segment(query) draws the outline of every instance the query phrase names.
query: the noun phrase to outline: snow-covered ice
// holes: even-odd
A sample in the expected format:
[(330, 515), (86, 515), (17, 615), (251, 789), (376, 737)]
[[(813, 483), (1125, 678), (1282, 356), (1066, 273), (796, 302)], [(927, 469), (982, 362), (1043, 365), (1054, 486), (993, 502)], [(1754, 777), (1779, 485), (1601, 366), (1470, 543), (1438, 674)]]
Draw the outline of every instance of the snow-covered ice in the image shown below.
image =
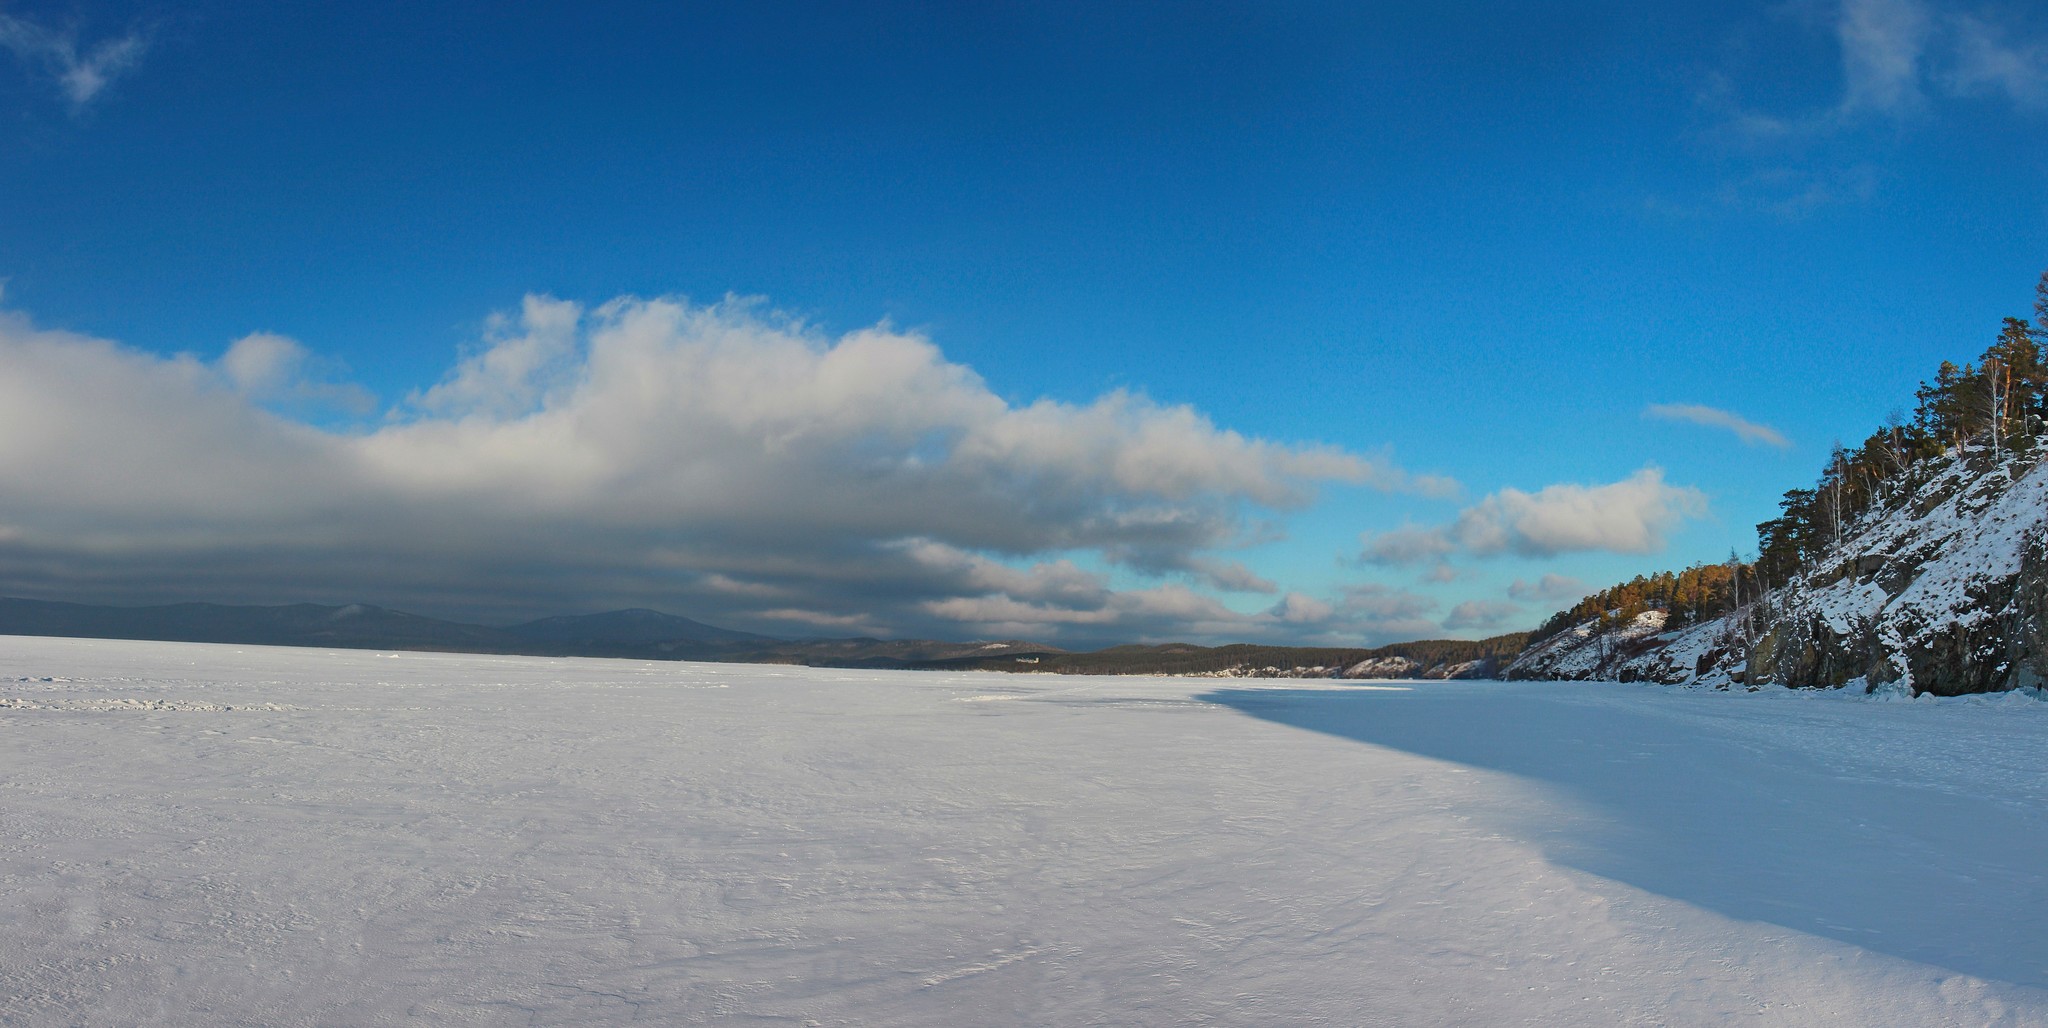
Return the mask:
[(1751, 695), (1591, 683), (1384, 683), (1262, 688), (1237, 681), (875, 672), (0, 637), (0, 1024), (592, 1024), (721, 1020), (882, 1024), (2048, 1024), (2048, 705), (2019, 696), (1891, 703), (1771, 690)]

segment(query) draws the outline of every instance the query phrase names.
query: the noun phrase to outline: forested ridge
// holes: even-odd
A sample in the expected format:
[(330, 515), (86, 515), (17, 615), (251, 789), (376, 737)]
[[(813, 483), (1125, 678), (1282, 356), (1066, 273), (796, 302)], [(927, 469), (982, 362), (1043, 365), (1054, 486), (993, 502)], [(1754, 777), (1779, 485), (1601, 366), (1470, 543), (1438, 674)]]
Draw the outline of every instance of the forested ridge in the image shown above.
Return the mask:
[(1373, 648), (1332, 648), (1234, 644), (1214, 647), (1180, 643), (1117, 646), (1091, 652), (1015, 651), (909, 664), (917, 668), (1050, 672), (1069, 674), (1230, 674), (1251, 677), (1340, 677), (1351, 671), (1351, 677), (1410, 677), (1441, 668), (1445, 673), (1458, 668), (1458, 677), (1476, 677), (1494, 672), (1524, 649), (1529, 635), (1520, 632), (1479, 640), (1425, 640), (1390, 644)]
[[(1728, 649), (1771, 665), (1814, 669), (1826, 665), (1837, 680), (1850, 669), (1824, 652), (1832, 647), (1867, 657), (1883, 649), (1897, 655), (1906, 644), (1878, 615), (1934, 560), (1963, 560), (1965, 543), (2007, 525), (2027, 524), (2001, 551), (1978, 554), (1960, 572), (1967, 578), (2023, 575), (2025, 581), (1965, 582), (1957, 613), (1966, 621), (2001, 620), (2005, 637), (1974, 635), (1970, 652), (1951, 653), (1946, 666), (1983, 665), (1972, 682), (2011, 682), (2020, 663), (2038, 661), (2031, 593), (2033, 551), (2044, 548), (2030, 500), (1986, 523), (1993, 506), (2038, 463), (2048, 426), (2048, 272), (2037, 282), (2034, 318), (2005, 317), (1985, 351), (1960, 365), (1947, 359), (1916, 389), (1910, 414), (1898, 408), (1855, 447), (1836, 444), (1814, 485), (1785, 491), (1776, 516), (1758, 524), (1755, 556), (1641, 576), (1599, 591), (1551, 617), (1531, 635), (1530, 655), (1567, 630), (1595, 640), (1616, 633), (1634, 636), (1638, 651), (1654, 642), (1643, 634), (1643, 614), (1658, 610), (1657, 629), (1662, 638), (1715, 619), (1728, 619)], [(1874, 592), (1843, 607), (1840, 596), (1815, 606), (1819, 593), (1845, 581)], [(1909, 530), (1923, 534), (1940, 528), (1940, 537), (1910, 553), (1894, 552)], [(1807, 651), (1790, 658), (1778, 650), (1790, 639)], [(1913, 623), (1923, 635), (1941, 626)], [(1939, 526), (1921, 521), (1940, 510)], [(1602, 653), (1627, 653), (1627, 648), (1603, 647)], [(1890, 671), (1877, 667), (1873, 681)]]

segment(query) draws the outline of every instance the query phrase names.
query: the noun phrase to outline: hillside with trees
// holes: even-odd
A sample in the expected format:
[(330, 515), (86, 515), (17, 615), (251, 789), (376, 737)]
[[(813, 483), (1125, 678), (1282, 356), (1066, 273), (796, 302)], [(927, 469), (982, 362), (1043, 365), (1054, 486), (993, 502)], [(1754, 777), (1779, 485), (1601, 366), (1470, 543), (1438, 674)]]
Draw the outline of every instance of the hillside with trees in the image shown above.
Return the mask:
[(1642, 576), (1601, 591), (1548, 619), (1507, 672), (1511, 677), (1652, 679), (1657, 681), (1836, 686), (1854, 682), (1944, 694), (2037, 686), (2048, 673), (2048, 477), (2042, 467), (2048, 423), (2048, 273), (2036, 287), (2035, 319), (2006, 317), (1986, 351), (1963, 365), (1945, 360), (1917, 390), (1911, 416), (1896, 412), (1855, 447), (1836, 445), (1814, 485), (1786, 491), (1776, 516), (1758, 525), (1756, 557)]

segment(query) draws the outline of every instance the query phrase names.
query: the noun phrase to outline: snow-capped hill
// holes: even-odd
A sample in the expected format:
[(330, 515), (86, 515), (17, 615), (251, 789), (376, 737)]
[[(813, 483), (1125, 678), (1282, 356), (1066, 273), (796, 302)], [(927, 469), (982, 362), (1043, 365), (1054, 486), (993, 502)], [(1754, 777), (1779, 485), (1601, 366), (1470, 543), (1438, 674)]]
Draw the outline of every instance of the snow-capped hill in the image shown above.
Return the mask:
[(1857, 518), (1808, 570), (1726, 616), (1670, 631), (1650, 630), (1643, 621), (1603, 633), (1592, 621), (1535, 643), (1504, 671), (1511, 678), (1647, 680), (1670, 683), (1774, 683), (1792, 686), (1885, 686), (1948, 695), (2037, 686), (2048, 676), (2048, 471), (2041, 446), (1994, 455), (1984, 448), (1965, 449), (1926, 463), (1887, 500)]

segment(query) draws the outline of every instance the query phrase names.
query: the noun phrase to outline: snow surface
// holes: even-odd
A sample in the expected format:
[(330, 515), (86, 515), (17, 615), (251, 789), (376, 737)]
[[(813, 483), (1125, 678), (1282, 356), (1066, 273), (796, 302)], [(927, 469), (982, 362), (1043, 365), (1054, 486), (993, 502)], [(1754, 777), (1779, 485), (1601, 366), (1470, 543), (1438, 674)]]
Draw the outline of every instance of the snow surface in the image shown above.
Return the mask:
[(879, 672), (0, 637), (0, 1024), (593, 1024), (751, 1019), (768, 1023), (1015, 1024), (2048, 1024), (2048, 707), (2019, 695), (1890, 703), (1780, 690), (1736, 694), (1595, 683), (1295, 683)]

